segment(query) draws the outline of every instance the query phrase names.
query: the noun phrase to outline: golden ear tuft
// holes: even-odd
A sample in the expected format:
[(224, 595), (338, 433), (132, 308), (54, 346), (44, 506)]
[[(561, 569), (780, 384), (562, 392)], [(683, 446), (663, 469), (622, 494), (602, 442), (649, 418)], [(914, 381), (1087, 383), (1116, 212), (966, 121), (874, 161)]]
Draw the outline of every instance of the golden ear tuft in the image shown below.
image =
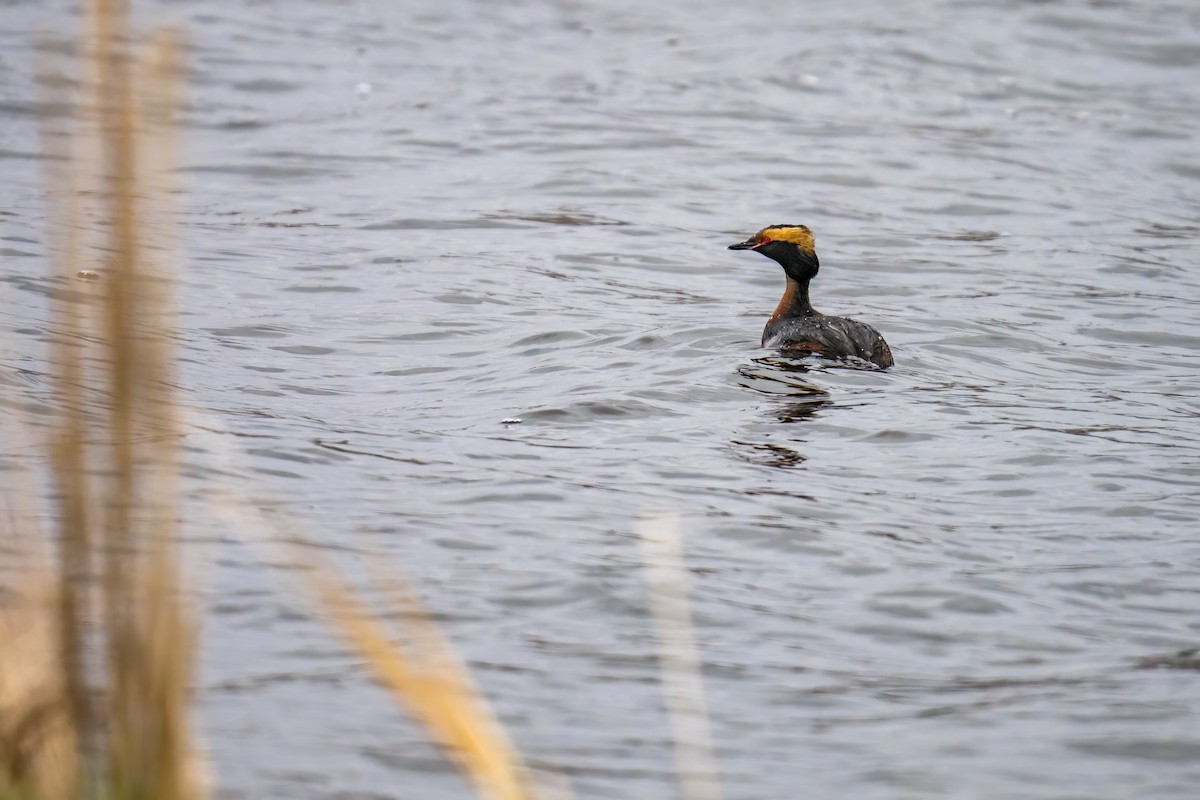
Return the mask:
[(757, 242), (765, 239), (788, 242), (795, 244), (803, 250), (814, 251), (814, 237), (810, 229), (803, 225), (775, 225), (762, 229), (754, 237)]

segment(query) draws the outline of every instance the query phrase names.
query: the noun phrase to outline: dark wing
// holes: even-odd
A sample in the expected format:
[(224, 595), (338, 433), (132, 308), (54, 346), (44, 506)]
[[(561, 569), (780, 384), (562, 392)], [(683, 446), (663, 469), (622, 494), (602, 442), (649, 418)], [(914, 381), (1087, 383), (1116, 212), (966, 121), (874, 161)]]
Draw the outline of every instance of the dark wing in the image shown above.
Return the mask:
[(893, 366), (891, 350), (883, 338), (872, 326), (844, 317), (820, 316), (790, 319), (769, 327), (764, 333), (763, 346), (792, 350), (803, 350), (835, 358), (857, 357), (883, 368)]
[(845, 318), (838, 318), (839, 326), (843, 331), (852, 344), (853, 354), (882, 368), (891, 367), (894, 363), (890, 348), (879, 332), (867, 324)]

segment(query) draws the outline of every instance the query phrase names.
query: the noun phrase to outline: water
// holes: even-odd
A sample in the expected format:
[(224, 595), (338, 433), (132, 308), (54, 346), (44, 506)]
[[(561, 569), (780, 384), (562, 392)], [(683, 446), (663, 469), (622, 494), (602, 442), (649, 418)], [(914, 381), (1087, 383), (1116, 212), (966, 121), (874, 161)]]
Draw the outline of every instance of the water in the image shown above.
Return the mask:
[[(1184, 652), (1200, 640), (1199, 435), (1200, 11), (1190, 2), (698, 3), (630, 3), (167, 3), (138, 17), (181, 21), (192, 43), (186, 152), (181, 342), (186, 399), (232, 432), (193, 437), (197, 460), (214, 437), (242, 449), (260, 490), (285, 500), (330, 547), (381, 549), (413, 578), (533, 764), (566, 773), (580, 797), (669, 797), (675, 789), (634, 526), (640, 513), (665, 507), (681, 513), (719, 759), (728, 798), (1188, 798), (1200, 791), (1200, 672)], [(210, 569), (200, 704), (221, 798), (466, 796), (466, 791), (419, 733), (307, 614), (267, 555), (203, 521), (197, 538), (221, 534)], [(38, 385), (46, 311), (31, 32), (71, 30), (66, 12), (18, 2), (1, 10), (0, 150), (7, 364)], [(780, 357), (756, 346), (783, 279), (772, 261), (723, 248), (771, 222), (811, 225), (824, 268), (813, 289), (817, 307), (871, 322), (889, 339), (898, 364), (886, 374)]]

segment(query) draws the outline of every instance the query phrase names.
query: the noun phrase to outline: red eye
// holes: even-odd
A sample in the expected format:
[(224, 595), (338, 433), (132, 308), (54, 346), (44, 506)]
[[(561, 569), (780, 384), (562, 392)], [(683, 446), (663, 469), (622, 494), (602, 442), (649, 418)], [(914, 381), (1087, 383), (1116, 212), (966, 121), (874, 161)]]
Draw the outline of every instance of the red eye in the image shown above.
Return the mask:
[(766, 244), (773, 242), (769, 237), (763, 237), (760, 241), (757, 246), (762, 246)]

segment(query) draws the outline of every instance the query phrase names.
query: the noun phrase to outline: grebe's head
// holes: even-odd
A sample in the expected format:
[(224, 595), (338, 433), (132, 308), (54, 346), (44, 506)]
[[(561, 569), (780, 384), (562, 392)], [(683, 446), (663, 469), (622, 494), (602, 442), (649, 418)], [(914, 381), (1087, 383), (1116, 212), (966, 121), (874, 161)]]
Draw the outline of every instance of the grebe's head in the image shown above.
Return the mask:
[(804, 225), (771, 225), (761, 230), (745, 241), (729, 246), (729, 250), (755, 250), (779, 262), (789, 277), (798, 281), (807, 281), (816, 276), (819, 268), (819, 262), (814, 249), (814, 238), (810, 229)]

